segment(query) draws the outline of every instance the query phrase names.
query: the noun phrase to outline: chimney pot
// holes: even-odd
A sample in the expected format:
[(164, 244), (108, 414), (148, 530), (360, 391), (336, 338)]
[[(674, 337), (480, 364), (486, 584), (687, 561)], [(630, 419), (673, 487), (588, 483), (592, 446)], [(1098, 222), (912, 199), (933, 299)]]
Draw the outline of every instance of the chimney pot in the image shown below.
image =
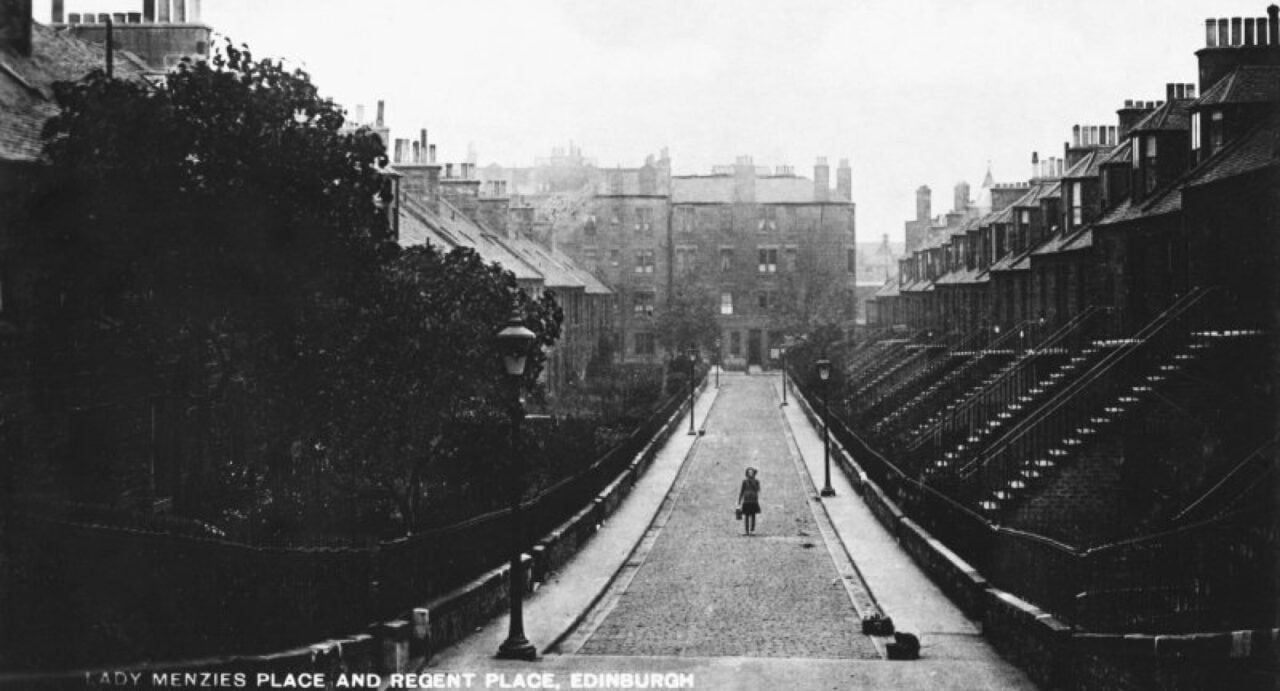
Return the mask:
[(170, 0), (156, 0), (157, 4), (157, 12), (156, 19), (157, 23), (169, 23), (171, 19)]
[(446, 163), (445, 166), (446, 178), (453, 178), (453, 163)]
[(1255, 20), (1252, 16), (1244, 19), (1244, 45), (1249, 46), (1255, 45)]
[(81, 13), (70, 13), (68, 16), (68, 23), (74, 25), (81, 23)]
[(1227, 18), (1220, 18), (1218, 21), (1218, 46), (1224, 48), (1230, 46), (1230, 24)]
[(1072, 147), (1078, 147), (1081, 145), (1080, 138), (1080, 125), (1073, 125), (1072, 132)]
[(1269, 18), (1268, 25), (1268, 41), (1269, 45), (1274, 46), (1280, 45), (1280, 6), (1273, 4), (1268, 6), (1267, 13)]
[(420, 143), (417, 141), (413, 141), (411, 146), (412, 156), (411, 162), (415, 164), (421, 163), (421, 152)]
[(1206, 47), (1217, 47), (1217, 34), (1216, 19), (1206, 19)]
[(436, 144), (430, 144), (428, 148), (428, 163), (432, 164), (436, 163)]
[(174, 23), (186, 23), (187, 21), (186, 0), (172, 0), (173, 4), (173, 19)]
[(1240, 17), (1234, 17), (1231, 21), (1232, 46), (1239, 46), (1243, 43), (1242, 36), (1243, 32), (1242, 27), (1243, 19)]
[(1176, 95), (1176, 85), (1172, 83), (1166, 83), (1166, 100), (1171, 101), (1175, 99)]
[(52, 0), (51, 12), (52, 16), (52, 23), (59, 24), (64, 22), (64, 0)]
[(1196, 98), (1196, 88), (1195, 84), (1188, 83), (1190, 84), (1186, 84), (1186, 98), (1192, 99)]
[(1266, 17), (1259, 17), (1255, 20), (1256, 40), (1256, 45), (1268, 45), (1268, 40), (1267, 36), (1268, 28), (1268, 21)]
[(381, 100), (377, 100), (376, 122), (376, 126), (380, 128), (384, 126), (385, 101)]

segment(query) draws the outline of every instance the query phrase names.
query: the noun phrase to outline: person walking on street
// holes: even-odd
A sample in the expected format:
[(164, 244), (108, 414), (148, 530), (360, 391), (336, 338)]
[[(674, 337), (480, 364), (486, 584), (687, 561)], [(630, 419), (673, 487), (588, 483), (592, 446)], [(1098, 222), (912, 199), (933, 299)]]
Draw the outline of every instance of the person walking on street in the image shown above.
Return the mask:
[(750, 535), (754, 533), (756, 525), (756, 517), (760, 510), (759, 498), (760, 482), (756, 477), (757, 469), (749, 467), (746, 471), (746, 476), (742, 483), (738, 500), (738, 507), (742, 514), (744, 525), (745, 534)]

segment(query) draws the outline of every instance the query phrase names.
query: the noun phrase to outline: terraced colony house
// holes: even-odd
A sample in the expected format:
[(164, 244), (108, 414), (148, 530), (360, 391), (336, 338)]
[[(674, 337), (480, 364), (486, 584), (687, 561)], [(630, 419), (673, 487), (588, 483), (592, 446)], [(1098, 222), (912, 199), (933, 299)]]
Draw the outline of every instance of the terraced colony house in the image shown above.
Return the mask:
[(1032, 175), (1024, 182), (987, 184), (990, 205), (958, 206), (944, 219), (930, 219), (928, 188), (921, 188), (918, 218), (908, 223), (908, 254), (873, 300), (871, 334), (840, 354), (846, 380), (837, 400), (848, 432), (886, 454), (897, 502), (996, 583), (1029, 599), (1075, 627), (1102, 632), (1182, 633), (1266, 625), (1274, 612), (1248, 604), (1273, 601), (1276, 544), (1274, 474), (1276, 399), (1260, 368), (1274, 372), (1277, 309), (1276, 234), (1280, 208), (1280, 22), (1273, 4), (1265, 17), (1207, 19), (1197, 81), (1166, 84), (1161, 93), (1119, 103), (1116, 122), (1075, 125), (1060, 157), (1031, 153)]

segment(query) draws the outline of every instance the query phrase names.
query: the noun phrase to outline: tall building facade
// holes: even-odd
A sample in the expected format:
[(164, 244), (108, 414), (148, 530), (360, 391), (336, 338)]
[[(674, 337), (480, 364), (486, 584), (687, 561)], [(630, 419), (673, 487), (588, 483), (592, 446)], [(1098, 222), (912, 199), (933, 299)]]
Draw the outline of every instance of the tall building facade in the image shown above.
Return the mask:
[[(667, 358), (656, 322), (671, 299), (701, 299), (713, 303), (719, 333), (720, 361), (729, 367), (770, 366), (786, 336), (806, 331), (815, 324), (830, 324), (849, 332), (855, 323), (857, 259), (851, 168), (841, 160), (832, 189), (830, 165), (819, 158), (811, 179), (797, 174), (790, 166), (763, 167), (746, 156), (703, 175), (672, 175), (670, 157), (665, 149), (635, 168), (597, 168), (575, 148), (571, 156), (556, 155), (532, 169), (489, 166), (479, 170), (480, 177), (530, 192), (513, 197), (513, 203), (531, 206), (537, 231), (598, 275), (616, 293), (615, 350), (625, 362), (659, 362)], [(525, 181), (554, 180), (585, 180), (577, 189), (527, 185)]]

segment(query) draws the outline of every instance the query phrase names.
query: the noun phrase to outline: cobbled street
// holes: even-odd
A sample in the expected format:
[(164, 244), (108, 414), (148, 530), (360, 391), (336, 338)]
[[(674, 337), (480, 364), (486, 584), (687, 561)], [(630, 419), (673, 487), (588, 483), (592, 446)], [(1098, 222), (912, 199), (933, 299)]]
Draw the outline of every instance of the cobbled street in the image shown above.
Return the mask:
[[(860, 633), (860, 622), (810, 508), (816, 494), (810, 482), (800, 476), (770, 377), (737, 377), (722, 389), (706, 423), (706, 435), (699, 441), (677, 486), (672, 510), (649, 550), (624, 592), (604, 604), (611, 609), (579, 650), (580, 654), (627, 655), (866, 658), (879, 657), (870, 639)], [(732, 512), (746, 467), (759, 468), (762, 510), (755, 535), (747, 537)]]

